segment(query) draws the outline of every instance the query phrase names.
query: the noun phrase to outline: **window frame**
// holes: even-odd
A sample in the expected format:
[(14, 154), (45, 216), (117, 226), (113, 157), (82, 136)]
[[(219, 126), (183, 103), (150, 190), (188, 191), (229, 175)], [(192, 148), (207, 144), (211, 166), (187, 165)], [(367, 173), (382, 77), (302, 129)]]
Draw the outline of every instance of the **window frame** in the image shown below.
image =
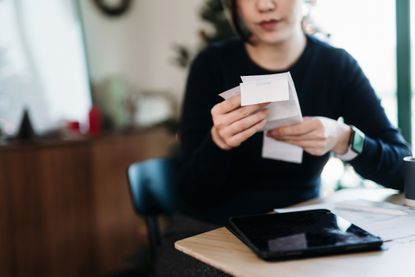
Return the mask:
[(410, 0), (396, 0), (396, 22), (397, 46), (396, 50), (397, 60), (397, 96), (398, 126), (401, 130), (402, 134), (408, 143), (412, 144), (412, 109), (411, 102), (412, 95), (411, 64), (411, 24), (410, 19), (411, 13), (410, 4)]

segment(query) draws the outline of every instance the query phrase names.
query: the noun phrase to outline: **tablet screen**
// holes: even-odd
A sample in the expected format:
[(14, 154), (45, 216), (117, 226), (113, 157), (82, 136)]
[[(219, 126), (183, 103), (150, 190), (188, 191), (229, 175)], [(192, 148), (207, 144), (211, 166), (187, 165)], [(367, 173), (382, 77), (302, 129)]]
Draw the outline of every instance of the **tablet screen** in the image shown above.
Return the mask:
[(330, 249), (345, 249), (360, 246), (362, 247), (374, 244), (379, 247), (383, 241), (378, 237), (373, 235), (344, 219), (332, 213), (328, 210), (310, 210), (298, 212), (269, 214), (231, 218), (229, 222), (231, 231), (233, 232), (251, 247), (255, 248), (256, 252), (269, 253), (273, 253), (279, 255), (283, 255), (290, 252), (300, 254), (299, 250), (303, 253), (313, 249), (318, 250), (327, 249), (326, 253)]

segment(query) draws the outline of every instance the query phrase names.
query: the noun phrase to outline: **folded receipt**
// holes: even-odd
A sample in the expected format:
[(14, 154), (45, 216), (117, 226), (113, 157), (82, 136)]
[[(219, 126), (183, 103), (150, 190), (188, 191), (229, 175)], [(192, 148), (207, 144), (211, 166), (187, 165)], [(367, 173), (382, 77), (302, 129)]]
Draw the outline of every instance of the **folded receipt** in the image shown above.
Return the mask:
[(267, 107), (270, 111), (266, 124), (262, 129), (263, 133), (262, 157), (272, 159), (295, 163), (302, 163), (303, 151), (300, 147), (276, 140), (266, 136), (266, 131), (275, 128), (302, 122), (302, 115), (295, 87), (290, 72), (275, 74), (259, 75), (241, 76), (242, 82), (239, 86), (237, 86), (218, 95), (225, 99), (237, 95), (241, 95), (241, 106), (252, 105), (262, 103), (270, 103)]

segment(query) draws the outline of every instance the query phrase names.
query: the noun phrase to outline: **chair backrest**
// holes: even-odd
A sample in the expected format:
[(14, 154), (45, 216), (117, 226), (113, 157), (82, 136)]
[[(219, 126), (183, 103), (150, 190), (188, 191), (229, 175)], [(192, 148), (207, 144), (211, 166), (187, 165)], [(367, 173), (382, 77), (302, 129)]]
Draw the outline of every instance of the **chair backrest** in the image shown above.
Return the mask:
[(134, 163), (129, 166), (127, 174), (133, 205), (136, 213), (143, 216), (156, 216), (162, 214), (167, 214), (173, 212), (175, 205), (174, 174), (174, 158), (157, 158)]

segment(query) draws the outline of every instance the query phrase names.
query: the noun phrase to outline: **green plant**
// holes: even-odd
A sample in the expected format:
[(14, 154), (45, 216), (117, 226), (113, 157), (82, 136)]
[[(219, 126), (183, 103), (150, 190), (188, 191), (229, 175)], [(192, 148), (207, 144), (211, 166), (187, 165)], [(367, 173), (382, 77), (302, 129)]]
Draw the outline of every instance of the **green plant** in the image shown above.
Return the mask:
[(208, 23), (208, 27), (199, 30), (200, 45), (195, 51), (181, 44), (177, 44), (173, 46), (176, 53), (174, 60), (175, 64), (182, 68), (187, 68), (196, 53), (211, 43), (235, 36), (232, 27), (227, 18), (226, 13), (221, 0), (207, 0), (203, 5), (199, 11), (199, 16), (204, 22)]

